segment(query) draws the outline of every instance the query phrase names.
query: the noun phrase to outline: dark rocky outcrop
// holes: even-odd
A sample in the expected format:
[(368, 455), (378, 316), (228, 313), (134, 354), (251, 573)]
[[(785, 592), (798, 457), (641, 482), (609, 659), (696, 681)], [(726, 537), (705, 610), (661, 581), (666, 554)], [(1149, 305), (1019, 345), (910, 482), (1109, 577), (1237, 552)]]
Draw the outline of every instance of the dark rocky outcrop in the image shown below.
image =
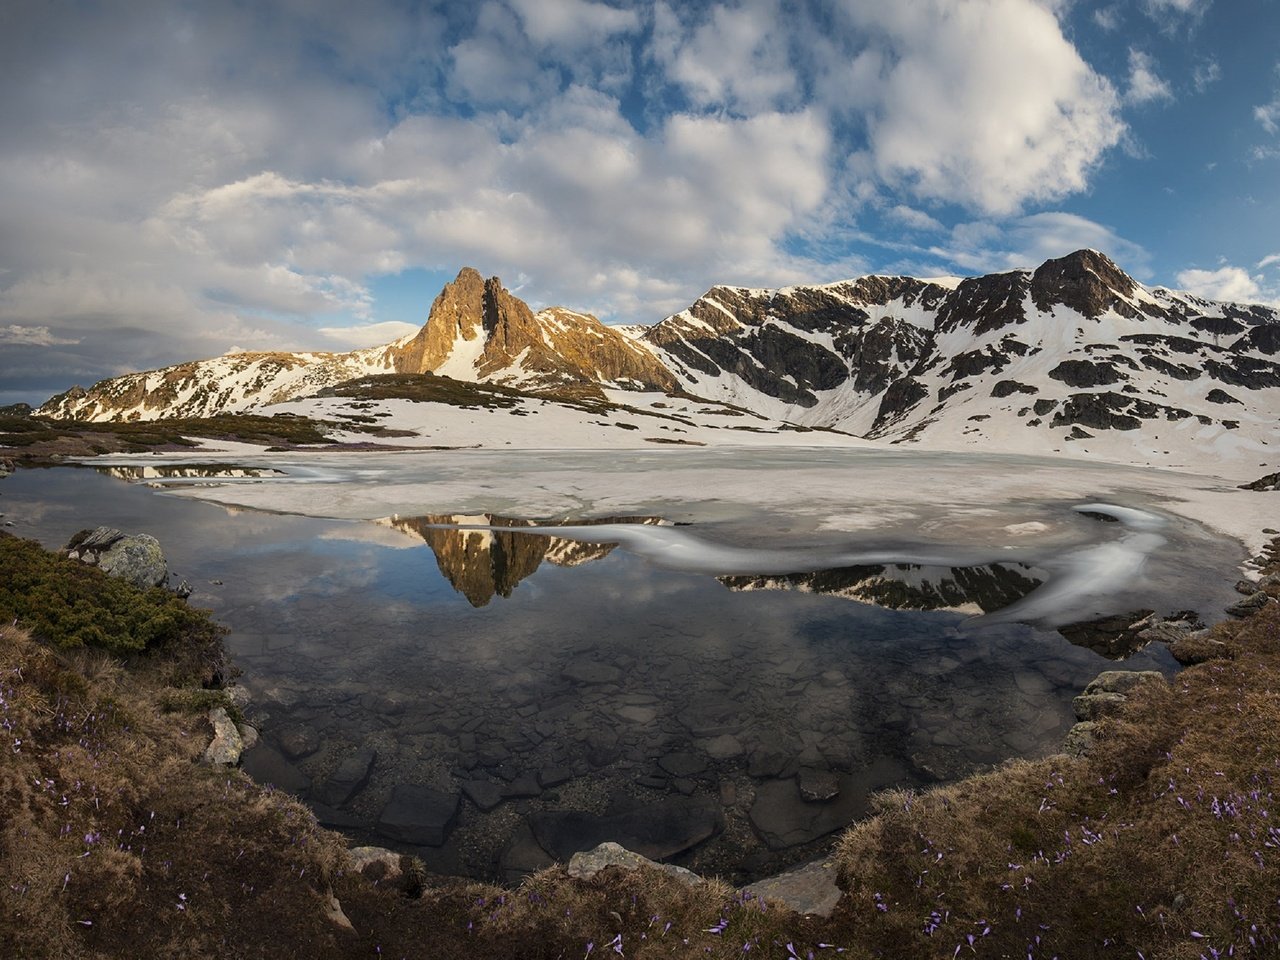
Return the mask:
[(1116, 370), (1113, 365), (1104, 361), (1065, 360), (1047, 373), (1050, 377), (1077, 388), (1086, 388), (1117, 383), (1126, 378)]
[(1280, 322), (1271, 322), (1252, 327), (1241, 337), (1231, 344), (1232, 351), (1246, 351), (1251, 350), (1270, 355), (1280, 354)]
[(1034, 395), (1039, 392), (1036, 387), (1013, 380), (1000, 380), (992, 387), (991, 396), (995, 398), (1004, 398), (1017, 393)]
[(1038, 309), (1047, 312), (1057, 303), (1072, 309), (1092, 320), (1110, 309), (1123, 316), (1136, 317), (1139, 313), (1125, 298), (1131, 298), (1136, 288), (1134, 281), (1106, 256), (1093, 250), (1081, 250), (1060, 258), (1046, 261), (1031, 275), (1030, 294)]
[(1153, 403), (1115, 392), (1071, 394), (1051, 422), (1051, 427), (1077, 425), (1099, 429), (1135, 430), (1142, 426), (1142, 421), (1155, 419), (1180, 420), (1192, 416), (1188, 411)]
[(1240, 485), (1240, 489), (1259, 491), (1275, 491), (1280, 490), (1280, 472), (1266, 475), (1254, 481)]

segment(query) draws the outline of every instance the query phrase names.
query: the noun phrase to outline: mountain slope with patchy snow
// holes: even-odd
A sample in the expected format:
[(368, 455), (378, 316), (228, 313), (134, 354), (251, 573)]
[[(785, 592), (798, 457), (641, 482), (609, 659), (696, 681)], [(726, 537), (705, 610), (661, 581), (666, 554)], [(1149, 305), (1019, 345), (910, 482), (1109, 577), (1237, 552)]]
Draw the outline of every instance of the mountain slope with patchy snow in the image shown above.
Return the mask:
[(659, 323), (644, 336), (689, 391), (797, 424), (831, 427), (891, 443), (1088, 454), (1132, 462), (1166, 463), (1243, 458), (1269, 459), (1280, 438), (1280, 318), (1272, 308), (1215, 302), (1137, 283), (1099, 252), (1081, 251), (1037, 268), (962, 280), (926, 281), (895, 277), (869, 277), (845, 283), (767, 290), (715, 287), (686, 310)]
[[(383, 347), (342, 354), (236, 354), (113, 379), (52, 398), (39, 413), (82, 420), (149, 419), (253, 410), (300, 413), (331, 405), (302, 402), (324, 389), (369, 375), (433, 373), (459, 381), (498, 384), (530, 393), (603, 402), (619, 393), (680, 398), (687, 414), (722, 438), (725, 419), (736, 408), (762, 418), (761, 430), (779, 437), (779, 423), (826, 429), (888, 443), (1092, 456), (1136, 464), (1270, 464), (1280, 436), (1280, 315), (1272, 308), (1218, 302), (1139, 284), (1099, 252), (1083, 250), (1029, 269), (962, 279), (869, 276), (837, 283), (772, 290), (717, 286), (682, 311), (649, 328), (607, 327), (591, 315), (557, 307), (535, 313), (494, 279), (465, 267), (433, 302), (427, 322), (416, 334)], [(561, 446), (601, 443), (598, 425), (581, 411), (563, 415)], [(450, 442), (463, 441), (457, 416), (414, 408), (412, 431), (430, 420), (450, 424)], [(509, 438), (521, 447), (532, 441), (518, 432)]]

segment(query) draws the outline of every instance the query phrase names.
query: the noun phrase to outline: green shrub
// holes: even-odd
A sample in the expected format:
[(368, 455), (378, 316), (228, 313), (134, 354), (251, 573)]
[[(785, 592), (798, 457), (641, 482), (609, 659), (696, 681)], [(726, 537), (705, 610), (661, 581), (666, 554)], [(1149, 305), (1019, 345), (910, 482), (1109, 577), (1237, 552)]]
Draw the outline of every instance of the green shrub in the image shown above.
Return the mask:
[(0, 622), (16, 622), (43, 639), (63, 648), (94, 646), (118, 654), (137, 652), (169, 643), (198, 641), (203, 645), (220, 636), (221, 630), (204, 611), (193, 609), (174, 594), (160, 588), (140, 589), (93, 568), (44, 550), (38, 543), (4, 535), (0, 542)]

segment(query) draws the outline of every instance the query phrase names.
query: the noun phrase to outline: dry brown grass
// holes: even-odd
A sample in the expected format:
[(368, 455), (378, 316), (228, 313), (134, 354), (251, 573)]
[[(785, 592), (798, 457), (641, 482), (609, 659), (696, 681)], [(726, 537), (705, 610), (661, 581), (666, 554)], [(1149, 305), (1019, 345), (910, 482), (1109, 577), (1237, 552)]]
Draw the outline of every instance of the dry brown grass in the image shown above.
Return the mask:
[(865, 917), (867, 947), (893, 957), (981, 956), (1194, 958), (1220, 955), (1280, 955), (1280, 834), (1274, 826), (1280, 763), (1280, 604), (1246, 622), (1220, 628), (1236, 655), (1182, 671), (1171, 685), (1140, 686), (1122, 716), (1109, 720), (1097, 749), (1086, 759), (1057, 758), (1008, 765), (992, 774), (924, 794), (893, 793), (880, 798), (879, 815), (846, 834), (838, 853), (850, 917)]
[[(342, 839), (318, 828), (309, 812), (287, 797), (259, 788), (237, 771), (213, 771), (194, 762), (209, 735), (201, 713), (165, 713), (176, 671), (146, 657), (124, 665), (101, 652), (56, 650), (9, 626), (0, 631), (0, 955), (19, 957), (377, 957), (506, 958), (669, 957), (1044, 958), (1139, 957), (1178, 960), (1220, 956), (1280, 956), (1280, 812), (1273, 810), (1280, 768), (1280, 604), (1250, 619), (1215, 628), (1225, 657), (1185, 670), (1170, 684), (1138, 687), (1122, 715), (1109, 719), (1091, 756), (1011, 763), (992, 773), (925, 793), (891, 791), (878, 797), (875, 815), (843, 836), (837, 851), (844, 896), (830, 920), (808, 920), (713, 882), (691, 889), (662, 874), (610, 870), (584, 883), (553, 867), (514, 890), (437, 878), (414, 898), (343, 871)], [(334, 893), (352, 926), (341, 926), (326, 914)]]

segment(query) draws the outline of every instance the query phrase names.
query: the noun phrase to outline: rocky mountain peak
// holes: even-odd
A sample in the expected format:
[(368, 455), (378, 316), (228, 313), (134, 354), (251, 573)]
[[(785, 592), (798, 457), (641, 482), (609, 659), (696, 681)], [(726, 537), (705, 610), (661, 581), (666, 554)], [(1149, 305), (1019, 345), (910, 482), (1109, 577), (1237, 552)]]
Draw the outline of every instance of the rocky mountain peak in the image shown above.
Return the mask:
[(1127, 316), (1137, 315), (1135, 309), (1127, 302), (1137, 289), (1137, 283), (1104, 254), (1090, 249), (1082, 249), (1060, 258), (1047, 260), (1032, 273), (1030, 291), (1037, 308), (1048, 311), (1057, 303), (1071, 308), (1092, 320), (1112, 308)]

